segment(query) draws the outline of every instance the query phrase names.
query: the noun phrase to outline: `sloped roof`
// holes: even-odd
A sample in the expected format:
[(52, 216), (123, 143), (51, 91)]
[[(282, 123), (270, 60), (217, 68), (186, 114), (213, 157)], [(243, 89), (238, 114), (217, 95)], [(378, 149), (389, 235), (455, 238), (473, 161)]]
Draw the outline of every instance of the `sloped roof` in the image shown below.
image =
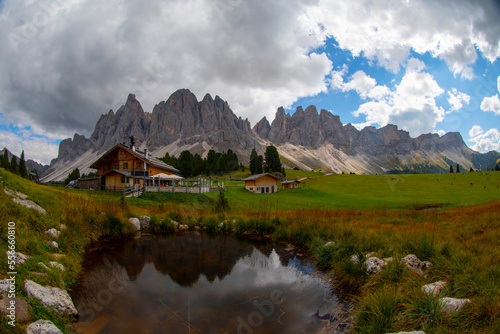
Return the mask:
[(156, 158), (149, 155), (146, 160), (146, 154), (144, 151), (140, 151), (136, 150), (134, 151), (128, 147), (122, 144), (117, 144), (112, 148), (105, 153), (89, 167), (91, 168), (98, 169), (97, 163), (107, 156), (112, 152), (119, 147), (138, 158), (155, 167), (173, 172), (174, 173), (180, 173), (180, 171), (173, 167)]
[(280, 178), (272, 174), (268, 173), (264, 173), (260, 174), (256, 174), (244, 179), (241, 180), (244, 181), (252, 181), (260, 178), (265, 176), (269, 176), (276, 179), (276, 180), (280, 180), (278, 179)]
[(296, 180), (285, 180), (287, 181), (282, 181), (281, 184), (288, 184), (297, 183), (301, 183), (300, 181)]

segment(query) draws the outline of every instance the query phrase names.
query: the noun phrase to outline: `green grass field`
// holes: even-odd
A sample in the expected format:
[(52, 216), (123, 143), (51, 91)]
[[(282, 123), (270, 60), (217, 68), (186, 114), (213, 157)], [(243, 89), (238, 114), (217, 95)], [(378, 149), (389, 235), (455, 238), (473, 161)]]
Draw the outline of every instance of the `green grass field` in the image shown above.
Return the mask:
[[(390, 210), (408, 208), (422, 209), (435, 207), (440, 208), (448, 208), (466, 206), (500, 200), (500, 172), (481, 172), (450, 174), (390, 175), (342, 175), (334, 174), (326, 176), (322, 173), (295, 171), (288, 171), (287, 179), (311, 177), (302, 183), (300, 189), (286, 189), (274, 194), (254, 195), (244, 189), (243, 182), (229, 180), (226, 195), (232, 208), (238, 210), (252, 210), (259, 211), (271, 209), (278, 210), (305, 209), (345, 209)], [(209, 194), (210, 198), (217, 194)]]

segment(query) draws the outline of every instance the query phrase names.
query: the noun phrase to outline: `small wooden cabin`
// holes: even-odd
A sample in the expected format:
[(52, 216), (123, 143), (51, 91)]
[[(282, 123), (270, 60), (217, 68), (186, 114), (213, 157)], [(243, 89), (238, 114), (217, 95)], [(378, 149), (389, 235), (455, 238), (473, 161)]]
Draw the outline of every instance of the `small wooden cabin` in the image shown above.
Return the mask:
[(278, 182), (279, 178), (273, 174), (267, 173), (257, 174), (242, 180), (245, 182), (245, 189), (255, 194), (274, 193), (278, 191)]
[(297, 180), (289, 180), (281, 182), (281, 184), (283, 189), (298, 189), (301, 182)]
[(180, 173), (177, 169), (155, 158), (151, 157), (147, 151), (138, 151), (133, 145), (129, 147), (122, 144), (117, 144), (98, 159), (90, 167), (98, 170), (98, 174), (101, 178), (101, 189), (109, 190), (122, 191), (128, 188), (140, 188), (152, 182), (152, 176), (162, 173), (168, 175)]

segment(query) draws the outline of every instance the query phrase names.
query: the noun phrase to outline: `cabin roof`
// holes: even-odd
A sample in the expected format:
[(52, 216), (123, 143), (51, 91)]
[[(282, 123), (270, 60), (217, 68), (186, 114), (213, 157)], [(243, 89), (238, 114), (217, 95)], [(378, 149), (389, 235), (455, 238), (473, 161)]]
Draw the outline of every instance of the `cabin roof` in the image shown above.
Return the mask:
[(287, 181), (282, 181), (281, 184), (288, 184), (297, 183), (301, 183), (300, 181), (296, 180), (285, 180)]
[(278, 179), (280, 178), (272, 174), (268, 173), (263, 173), (261, 174), (256, 174), (242, 180), (243, 181), (252, 181), (260, 178), (265, 176), (269, 176), (276, 179), (276, 180), (280, 180)]

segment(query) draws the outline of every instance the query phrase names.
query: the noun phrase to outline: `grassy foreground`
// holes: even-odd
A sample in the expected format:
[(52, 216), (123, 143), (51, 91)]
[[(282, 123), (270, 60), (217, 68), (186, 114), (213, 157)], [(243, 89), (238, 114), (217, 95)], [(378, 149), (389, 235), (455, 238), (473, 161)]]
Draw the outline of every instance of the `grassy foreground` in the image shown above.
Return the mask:
[[(27, 300), (22, 284), (25, 279), (32, 279), (40, 284), (70, 289), (81, 271), (80, 262), (86, 247), (103, 236), (122, 237), (132, 233), (126, 218), (145, 214), (152, 216), (152, 232), (171, 232), (170, 218), (191, 226), (199, 226), (216, 232), (243, 234), (285, 241), (307, 248), (323, 270), (332, 271), (337, 278), (337, 284), (348, 294), (355, 295), (357, 308), (356, 333), (385, 333), (406, 330), (423, 330), (427, 333), (498, 333), (500, 314), (500, 191), (497, 187), (500, 179), (500, 172), (458, 174), (374, 176), (340, 175), (324, 176), (318, 173), (289, 172), (288, 178), (309, 177), (304, 188), (267, 195), (253, 195), (241, 189), (239, 181), (228, 181), (229, 189), (226, 193), (231, 210), (225, 213), (212, 211), (217, 193), (205, 195), (175, 194), (146, 194), (138, 199), (127, 199), (112, 193), (80, 191), (39, 186), (0, 169), (0, 175), (3, 186), (28, 194), (28, 198), (47, 210), (46, 216), (17, 205), (0, 188), (0, 251), (3, 255), (7, 249), (7, 222), (16, 222), (17, 251), (33, 257), (18, 268), (16, 295)], [(363, 267), (348, 260), (354, 254), (364, 255), (374, 251), (375, 256), (400, 258), (412, 253), (433, 263), (434, 267), (427, 278), (410, 273), (396, 261), (379, 274), (370, 277)], [(469, 299), (473, 301), (455, 315), (441, 315), (436, 298), (423, 295), (420, 286), (443, 279), (449, 283), (445, 296)], [(31, 299), (33, 319), (49, 319), (66, 333), (71, 332), (70, 319), (48, 311)], [(65, 266), (66, 271), (51, 270), (46, 277), (35, 277), (31, 272), (46, 272), (36, 263), (54, 261), (54, 253), (64, 254), (56, 260)], [(64, 223), (67, 227), (58, 240), (59, 250), (53, 249), (45, 242), (52, 239), (43, 232)], [(8, 325), (6, 317), (0, 317), (0, 332), (25, 333), (24, 325), (17, 324), (14, 329)], [(6, 256), (0, 256), (0, 280), (8, 273)], [(446, 209), (426, 211), (421, 209), (442, 207)], [(229, 222), (222, 227), (218, 226), (221, 221)], [(334, 245), (325, 246), (328, 241), (335, 241)]]

